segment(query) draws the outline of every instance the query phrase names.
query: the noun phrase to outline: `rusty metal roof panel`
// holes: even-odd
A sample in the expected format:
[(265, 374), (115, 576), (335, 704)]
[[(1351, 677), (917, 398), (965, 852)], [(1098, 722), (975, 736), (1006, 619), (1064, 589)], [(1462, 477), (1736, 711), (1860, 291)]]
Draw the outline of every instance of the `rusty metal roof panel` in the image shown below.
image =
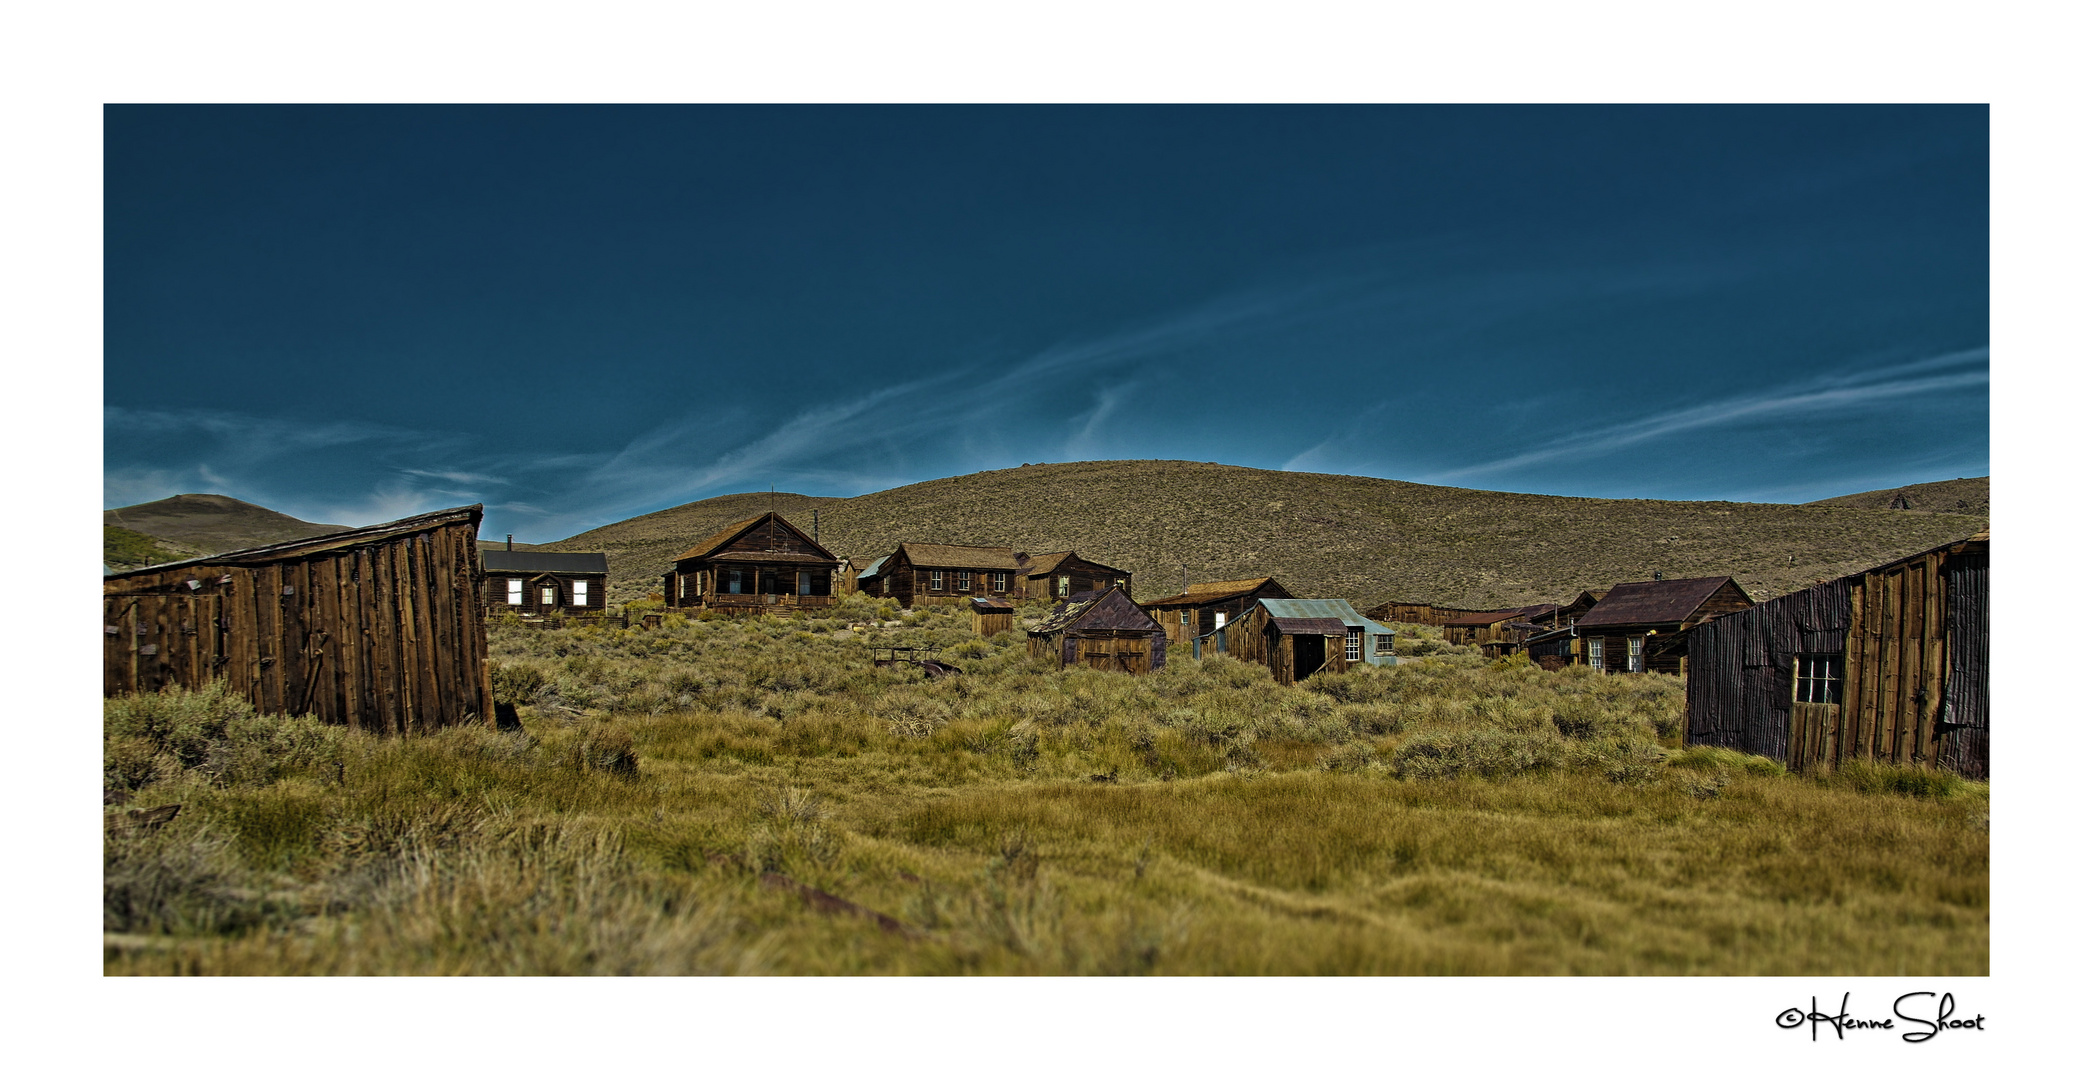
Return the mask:
[(1331, 617), (1289, 617), (1274, 616), (1270, 622), (1281, 634), (1302, 635), (1343, 636), (1349, 631), (1347, 625), (1339, 619)]
[(1346, 599), (1259, 599), (1258, 604), (1262, 606), (1275, 618), (1333, 618), (1347, 626), (1360, 628), (1367, 633), (1393, 633), (1389, 628), (1358, 613)]
[(1684, 622), (1732, 578), (1714, 577), (1620, 583), (1612, 586), (1604, 598), (1591, 608), (1578, 622), (1580, 629)]
[(911, 564), (919, 568), (1014, 570), (1023, 569), (1010, 547), (918, 543), (906, 542), (900, 546)]

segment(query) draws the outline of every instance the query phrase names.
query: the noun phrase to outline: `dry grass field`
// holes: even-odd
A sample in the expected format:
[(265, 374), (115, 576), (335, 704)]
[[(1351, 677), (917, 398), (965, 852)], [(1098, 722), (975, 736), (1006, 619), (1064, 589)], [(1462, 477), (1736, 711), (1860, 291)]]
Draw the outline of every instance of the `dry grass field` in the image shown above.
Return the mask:
[[(905, 612), (855, 597), (821, 618), (669, 619), (661, 630), (492, 630), (498, 696), (521, 706), (522, 731), (460, 729), (409, 740), (362, 737), (300, 719), (260, 716), (216, 692), (111, 700), (105, 706), (105, 971), (111, 974), (764, 973), (1716, 974), (1979, 975), (1989, 972), (1988, 786), (1916, 770), (1875, 768), (1799, 777), (1762, 758), (1677, 748), (1683, 689), (1674, 677), (1550, 673), (1441, 644), (1420, 628), (1402, 642), (1413, 661), (1278, 687), (1260, 667), (1176, 650), (1154, 676), (1053, 669), (1027, 659), (1021, 633), (976, 639), (951, 611)], [(870, 664), (867, 643), (927, 645), (962, 673), (946, 679)], [(157, 829), (130, 812), (170, 804), (183, 809)]]

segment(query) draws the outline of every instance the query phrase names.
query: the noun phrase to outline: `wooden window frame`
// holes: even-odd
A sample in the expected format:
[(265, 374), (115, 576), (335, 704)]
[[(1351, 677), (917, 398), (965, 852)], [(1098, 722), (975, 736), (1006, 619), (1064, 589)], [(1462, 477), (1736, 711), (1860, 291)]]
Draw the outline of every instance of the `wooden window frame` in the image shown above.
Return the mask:
[(1795, 654), (1792, 663), (1792, 700), (1799, 704), (1841, 704), (1843, 692), (1843, 653), (1819, 653), (1815, 654)]
[(514, 606), (521, 606), (525, 604), (524, 594), (525, 580), (521, 578), (509, 578), (507, 590), (508, 603)]
[(558, 598), (559, 592), (557, 584), (548, 584), (540, 586), (540, 603), (542, 607), (560, 607)]
[(588, 606), (589, 582), (584, 579), (573, 579), (571, 583), (571, 593), (573, 600), (573, 606), (577, 608), (584, 608)]
[(1646, 671), (1645, 654), (1645, 646), (1646, 640), (1644, 636), (1632, 635), (1627, 638), (1627, 649), (1626, 670), (1632, 673), (1640, 673)]
[(990, 576), (990, 587), (993, 592), (1000, 593), (1007, 592), (1009, 585), (1008, 572), (993, 572)]
[(930, 583), (928, 591), (937, 592), (944, 591), (944, 572), (941, 570), (929, 570)]
[(954, 590), (960, 592), (970, 592), (972, 587), (972, 572), (967, 570), (954, 571)]
[(1347, 663), (1356, 663), (1364, 660), (1364, 633), (1362, 629), (1348, 627), (1345, 634), (1344, 656)]
[(1057, 579), (1057, 597), (1064, 599), (1070, 595), (1070, 575), (1059, 575)]
[(1587, 663), (1593, 670), (1604, 673), (1605, 669), (1604, 653), (1605, 649), (1605, 639), (1602, 635), (1598, 637), (1585, 637), (1587, 653)]
[(1394, 634), (1388, 634), (1375, 634), (1375, 656), (1394, 656)]

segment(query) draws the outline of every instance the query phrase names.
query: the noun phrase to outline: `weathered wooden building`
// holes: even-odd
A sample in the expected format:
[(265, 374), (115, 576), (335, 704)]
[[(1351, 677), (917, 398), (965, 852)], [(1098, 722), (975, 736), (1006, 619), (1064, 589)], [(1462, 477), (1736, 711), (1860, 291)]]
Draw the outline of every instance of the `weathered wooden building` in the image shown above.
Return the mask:
[(1342, 672), (1354, 663), (1395, 664), (1394, 631), (1362, 615), (1343, 599), (1260, 599), (1225, 628), (1226, 652), (1240, 661), (1265, 664), (1282, 685), (1289, 685), (1319, 671)]
[(323, 721), (383, 733), (422, 732), (458, 723), (494, 721), (480, 590), (481, 572), (477, 540), (482, 508), (474, 505), (346, 531), (148, 567), (105, 576), (105, 695), (113, 696), (177, 686), (195, 688), (220, 678), (264, 713), (313, 714)]
[(1293, 594), (1272, 577), (1228, 581), (1191, 583), (1182, 594), (1142, 603), (1141, 608), (1164, 626), (1172, 642), (1190, 642), (1226, 625), (1228, 621), (1238, 618), (1260, 599), (1293, 599)]
[(1164, 668), (1168, 642), (1162, 626), (1140, 609), (1122, 587), (1115, 586), (1081, 595), (1062, 602), (1036, 627), (1028, 631), (1028, 647), (1032, 656), (1052, 659), (1061, 668), (1074, 665), (1139, 674)]
[(1686, 655), (1685, 632), (1708, 620), (1753, 606), (1749, 595), (1728, 576), (1645, 581), (1616, 584), (1573, 624), (1576, 660), (1604, 672), (1656, 672), (1684, 675)]
[(1012, 628), (1014, 617), (1014, 605), (1009, 599), (976, 596), (969, 600), (969, 610), (973, 631), (982, 636), (990, 636)]
[(733, 612), (749, 612), (830, 607), (836, 602), (835, 582), (840, 560), (780, 514), (771, 512), (729, 525), (677, 556), (672, 569), (663, 579), (665, 601), (672, 608), (707, 608)]
[(482, 600), (490, 614), (506, 611), (528, 616), (552, 614), (587, 614), (604, 612), (608, 604), (608, 569), (606, 553), (519, 551), (508, 548), (480, 552), (485, 578)]
[(876, 585), (865, 590), (869, 595), (897, 598), (905, 607), (925, 603), (965, 604), (973, 596), (1010, 597), (1023, 593), (1022, 564), (1018, 554), (1008, 547), (905, 542), (874, 564), (872, 581)]
[(1443, 638), (1452, 644), (1505, 645), (1523, 642), (1528, 635), (1541, 627), (1537, 620), (1547, 619), (1558, 609), (1558, 605), (1540, 604), (1489, 612), (1462, 613), (1449, 617), (1442, 625)]
[(1817, 585), (1705, 623), (1688, 633), (1686, 745), (1723, 746), (1780, 760), (1795, 769), (1860, 760), (1925, 765), (1988, 779), (1989, 531)]
[(1063, 600), (1082, 593), (1116, 586), (1133, 595), (1132, 572), (1083, 558), (1072, 550), (1038, 555), (1016, 554), (1023, 566), (1024, 596), (1032, 599)]

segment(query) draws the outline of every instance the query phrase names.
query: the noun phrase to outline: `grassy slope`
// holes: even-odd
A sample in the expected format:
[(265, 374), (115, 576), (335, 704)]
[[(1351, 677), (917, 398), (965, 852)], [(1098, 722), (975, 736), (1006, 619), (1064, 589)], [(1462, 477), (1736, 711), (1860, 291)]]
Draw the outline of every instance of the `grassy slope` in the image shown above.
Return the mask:
[(1989, 501), (1989, 477), (1978, 477), (1918, 484), (1836, 497), (1817, 501), (1806, 505), (1887, 509), (1898, 494), (1904, 496), (1911, 510), (1916, 511), (1988, 517)]
[[(1793, 777), (1761, 758), (1675, 749), (1681, 682), (1487, 663), (1417, 627), (1420, 661), (1279, 687), (1257, 666), (1175, 650), (1165, 671), (1141, 678), (1033, 664), (1017, 634), (972, 639), (960, 614), (937, 610), (868, 632), (828, 619), (711, 620), (647, 631), (493, 629), (497, 693), (523, 703), (524, 734), (470, 728), (412, 740), (356, 737), (317, 725), (232, 719), (215, 739), (176, 703), (111, 701), (105, 778), (120, 805), (185, 807), (165, 831), (141, 835), (114, 823), (105, 851), (106, 973), (1186, 973), (1983, 975), (1988, 972), (1988, 787), (1901, 769)], [(871, 637), (936, 648), (964, 674), (942, 682), (865, 661)], [(862, 915), (824, 913), (765, 875), (778, 873), (899, 921), (892, 933)], [(856, 598), (837, 614), (873, 619), (876, 605)], [(605, 769), (636, 750), (636, 772)]]
[(1839, 506), (1589, 499), (1479, 491), (1359, 477), (1286, 472), (1177, 461), (1115, 461), (1031, 466), (947, 478), (847, 499), (756, 493), (708, 499), (602, 527), (543, 547), (609, 552), (614, 598), (631, 599), (657, 589), (672, 556), (722, 525), (776, 506), (805, 528), (815, 505), (823, 508), (822, 540), (832, 551), (865, 559), (887, 553), (901, 540), (1009, 545), (1034, 552), (1068, 549), (1133, 571), (1142, 597), (1174, 593), (1187, 563), (1191, 580), (1225, 580), (1273, 574), (1300, 595), (1344, 597), (1367, 605), (1398, 597), (1480, 608), (1566, 600), (1582, 589), (1663, 573), (1669, 577), (1732, 575), (1759, 600), (1974, 533), (1988, 526), (1984, 515), (1910, 513)]
[(104, 511), (104, 524), (117, 526), (166, 541), (199, 554), (212, 554), (344, 530), (345, 526), (307, 522), (252, 504), (217, 494), (183, 494), (154, 502)]
[(127, 570), (154, 564), (177, 561), (203, 553), (163, 539), (113, 525), (104, 525), (104, 564), (113, 570)]

